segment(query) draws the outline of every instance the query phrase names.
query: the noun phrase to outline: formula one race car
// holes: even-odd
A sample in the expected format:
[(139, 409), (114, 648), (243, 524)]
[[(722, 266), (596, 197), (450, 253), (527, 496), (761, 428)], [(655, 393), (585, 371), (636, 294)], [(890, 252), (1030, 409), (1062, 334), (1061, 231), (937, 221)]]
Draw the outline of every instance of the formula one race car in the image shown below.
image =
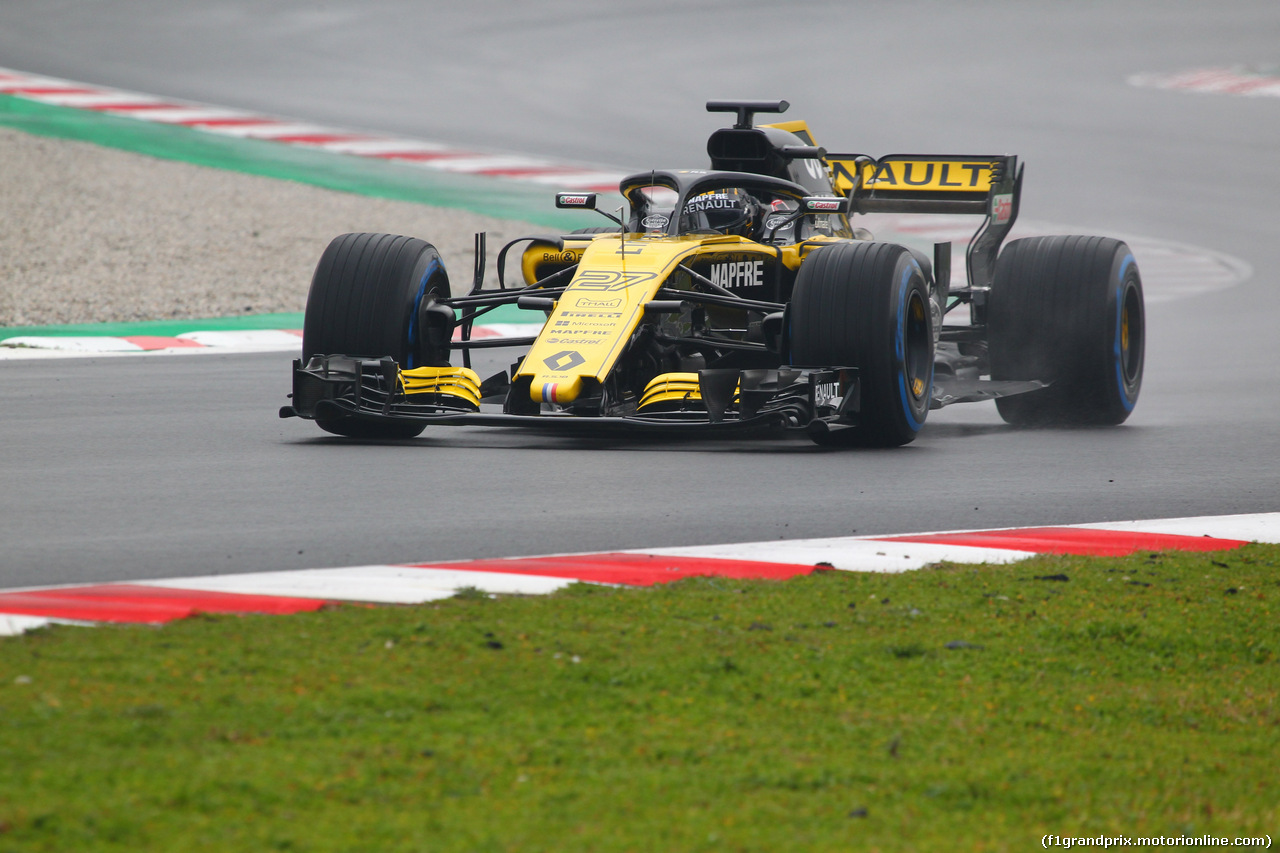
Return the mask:
[[(788, 102), (712, 101), (707, 109), (736, 113), (735, 125), (715, 131), (709, 139), (710, 171), (645, 171), (623, 179), (619, 190), (631, 208), (627, 220), (566, 235), (521, 238), (498, 252), (497, 287), (485, 287), (485, 235), (478, 235), (473, 288), (456, 297), (437, 249), (420, 239), (382, 234), (346, 234), (331, 241), (315, 271), (306, 307), (302, 360), (294, 362), (292, 402), (279, 415), (312, 419), (327, 432), (358, 438), (408, 438), (435, 424), (530, 425), (550, 429), (710, 432), (764, 428), (803, 430), (818, 444), (901, 445), (913, 440), (931, 408), (993, 398), (1003, 419), (1014, 424), (1120, 424), (1135, 407), (1143, 373), (1144, 309), (1139, 271), (1127, 245), (1112, 238), (1076, 236), (1032, 237), (1000, 246), (1018, 215), (1022, 171), (1015, 156), (830, 154), (815, 145), (804, 121), (753, 126), (754, 114), (784, 112)], [(932, 253), (875, 240), (850, 217), (875, 212), (973, 214), (983, 218), (966, 252), (967, 282), (951, 287), (951, 243), (935, 243)], [(547, 320), (535, 338), (471, 339), (477, 320), (503, 304), (541, 311)], [(482, 380), (471, 368), (471, 351), (495, 345), (528, 348), (509, 370)], [(593, 193), (563, 192), (555, 196), (558, 209), (596, 209)], [(506, 284), (507, 252), (521, 244), (521, 286)], [(944, 317), (962, 305), (967, 322), (944, 326)]]

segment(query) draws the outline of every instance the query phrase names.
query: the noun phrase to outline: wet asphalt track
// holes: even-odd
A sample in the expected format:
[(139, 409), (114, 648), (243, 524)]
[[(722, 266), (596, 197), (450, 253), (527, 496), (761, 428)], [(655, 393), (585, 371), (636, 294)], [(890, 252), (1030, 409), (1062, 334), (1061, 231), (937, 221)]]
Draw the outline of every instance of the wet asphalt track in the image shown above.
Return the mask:
[(1022, 215), (1107, 232), (1190, 242), (1245, 259), (1257, 272), (1247, 283), (1212, 295), (1150, 305), (1147, 378), (1135, 416), (1120, 430), (1026, 431), (1004, 427), (990, 404), (935, 411), (917, 443), (897, 451), (829, 452), (800, 441), (661, 444), (555, 438), (505, 430), (447, 429), (401, 444), (349, 444), (274, 415), (288, 386), (288, 358), (279, 354), (0, 362), (0, 586), (729, 541), (1280, 510), (1280, 233), (1273, 200), (1280, 185), (1280, 99), (1185, 94), (1128, 86), (1128, 74), (1280, 61), (1280, 14), (1271, 3), (1117, 3), (1030, 10), (1018, 3), (656, 3), (625, 12), (591, 2), (436, 4), (386, 2), (288, 3), (137, 0), (90, 6), (68, 0), (11, 0), (0, 7), (0, 66), (451, 142), (623, 166), (700, 165), (705, 134), (719, 123), (701, 109), (709, 97), (786, 97), (830, 148), (1020, 153), (1028, 164)]

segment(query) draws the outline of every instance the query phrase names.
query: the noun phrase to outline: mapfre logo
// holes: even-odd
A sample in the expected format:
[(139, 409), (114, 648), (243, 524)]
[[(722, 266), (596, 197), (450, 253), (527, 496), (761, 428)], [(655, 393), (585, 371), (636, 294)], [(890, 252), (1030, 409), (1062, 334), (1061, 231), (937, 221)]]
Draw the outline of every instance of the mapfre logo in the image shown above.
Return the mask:
[(713, 264), (710, 270), (710, 279), (714, 285), (728, 289), (743, 287), (753, 287), (763, 285), (763, 261), (742, 261), (736, 262)]

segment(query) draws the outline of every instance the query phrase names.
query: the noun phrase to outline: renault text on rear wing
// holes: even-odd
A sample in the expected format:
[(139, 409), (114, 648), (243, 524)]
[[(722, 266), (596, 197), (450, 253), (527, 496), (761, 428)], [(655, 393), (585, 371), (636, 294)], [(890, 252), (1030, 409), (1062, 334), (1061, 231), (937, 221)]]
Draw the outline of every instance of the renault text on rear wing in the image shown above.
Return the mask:
[(1012, 199), (997, 200), (996, 196), (1014, 194), (1018, 171), (1017, 156), (911, 155), (894, 154), (875, 159), (862, 155), (832, 154), (827, 157), (836, 190), (854, 199), (853, 207), (856, 212), (937, 213), (965, 213), (986, 214), (999, 207), (1008, 214)]
[(877, 159), (857, 154), (829, 154), (826, 158), (836, 190), (849, 198), (852, 213), (974, 214), (985, 217), (966, 252), (970, 286), (989, 287), (994, 274), (994, 261), (1001, 243), (1017, 217), (1021, 183), (1021, 169), (1014, 155), (975, 156), (969, 155), (888, 155)]

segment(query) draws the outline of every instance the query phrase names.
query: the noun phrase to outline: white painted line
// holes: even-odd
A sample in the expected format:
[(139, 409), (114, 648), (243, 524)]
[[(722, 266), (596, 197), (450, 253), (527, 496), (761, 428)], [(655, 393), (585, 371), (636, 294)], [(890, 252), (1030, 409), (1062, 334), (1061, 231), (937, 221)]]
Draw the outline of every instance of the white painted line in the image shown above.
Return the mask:
[(1227, 289), (1250, 279), (1254, 269), (1243, 260), (1221, 253), (1191, 245), (1139, 237), (1124, 238), (1137, 258), (1143, 283), (1144, 299), (1147, 304), (1159, 304)]
[[(119, 93), (98, 91), (90, 92), (69, 91), (59, 94), (45, 94), (40, 96), (41, 102), (55, 105), (85, 109), (95, 109), (101, 106), (121, 103), (121, 97)], [(156, 97), (139, 95), (130, 99), (130, 103), (141, 104), (152, 103), (156, 104), (169, 102)], [(4, 91), (4, 85), (0, 82), (0, 91)]]
[(1250, 542), (1280, 543), (1280, 512), (1272, 513), (1182, 518), (1142, 521), (1111, 522), (1077, 525), (1082, 528), (1134, 532), (1158, 533), (1240, 540)]
[(25, 347), (42, 350), (58, 350), (79, 354), (113, 352), (142, 352), (143, 348), (132, 342), (115, 337), (75, 336), (20, 336), (6, 338), (0, 342), (0, 347), (15, 348)]
[(44, 359), (125, 358), (170, 357), (174, 356), (248, 354), (259, 352), (270, 352), (279, 350), (262, 350), (255, 347), (237, 348), (216, 348), (193, 346), (131, 351), (108, 351), (82, 352), (48, 349), (20, 348), (7, 347), (0, 344), (0, 362)]
[(640, 550), (629, 552), (671, 556), (686, 556), (748, 561), (814, 565), (825, 563), (838, 570), (866, 572), (901, 572), (915, 570), (927, 565), (944, 561), (975, 563), (1009, 563), (1035, 556), (1033, 552), (922, 543), (907, 543), (865, 539), (861, 537), (838, 537), (828, 539), (752, 542), (728, 545), (680, 547)]
[(112, 358), (120, 356), (135, 356), (151, 354), (143, 351), (131, 352), (99, 352), (87, 353), (43, 348), (11, 347), (0, 341), (0, 361), (13, 361), (47, 359), (64, 359), (94, 357), (103, 357)]
[(195, 331), (178, 334), (178, 339), (196, 342), (208, 348), (227, 349), (233, 348), (241, 351), (276, 351), (301, 349), (301, 334), (286, 330), (244, 330), (242, 331)]
[[(140, 355), (210, 353), (300, 352), (302, 333), (298, 330), (242, 330), (238, 331), (194, 330), (177, 335), (172, 340), (190, 344), (164, 347), (145, 348), (131, 340), (112, 336), (68, 336), (50, 335), (9, 337), (0, 340), (0, 360), (120, 355)], [(543, 323), (495, 323), (475, 326), (472, 331), (473, 339), (489, 339), (534, 336), (541, 330)], [(131, 337), (159, 339), (164, 336), (137, 335)]]
[[(472, 329), (472, 339), (478, 339), (524, 337), (537, 335), (544, 325), (543, 323), (495, 323), (482, 326), (477, 326)], [(460, 336), (455, 335), (455, 340)]]
[[(174, 124), (233, 121), (253, 122), (256, 117), (249, 113), (233, 110), (209, 107), (179, 107), (181, 108), (148, 110), (145, 115), (145, 119), (152, 122), (166, 124)], [(142, 117), (132, 110), (108, 110), (101, 110), (114, 115), (126, 115), (134, 117)], [(213, 130), (201, 126), (200, 130)]]
[(412, 156), (418, 154), (430, 154), (449, 153), (453, 150), (440, 143), (415, 140), (391, 138), (369, 138), (327, 143), (320, 147), (332, 152), (389, 159), (397, 155)]
[[(309, 123), (293, 123), (274, 122), (262, 124), (225, 125), (200, 126), (194, 129), (205, 132), (223, 135), (272, 141), (283, 137), (344, 135), (341, 131)], [(146, 116), (135, 116), (141, 118), (146, 118)]]
[(1128, 79), (1129, 84), (1137, 87), (1156, 88), (1211, 94), (1224, 94), (1251, 97), (1280, 97), (1280, 78), (1274, 70), (1263, 71), (1241, 67), (1237, 68), (1210, 68), (1171, 73), (1144, 73), (1132, 75)]
[[(0, 613), (0, 637), (7, 636), (16, 636), (32, 630), (53, 625), (64, 625), (86, 627), (94, 627), (97, 623), (82, 620), (57, 618), (19, 614)], [(7, 592), (16, 590), (3, 590)]]
[(54, 621), (47, 618), (21, 615), (13, 615), (0, 613), (0, 637), (7, 636), (16, 636), (32, 630), (50, 625)]
[[(1134, 235), (1113, 235), (1129, 244), (1139, 265), (1146, 304), (1158, 304), (1218, 291), (1238, 285), (1252, 277), (1253, 267), (1241, 259), (1212, 250), (1188, 244)], [(933, 242), (953, 242), (952, 287), (962, 287), (966, 282), (964, 253), (980, 220), (974, 217), (943, 215), (937, 216), (875, 215), (864, 218), (864, 223), (876, 236), (902, 239), (928, 251)], [(1094, 230), (1089, 227), (1019, 219), (1005, 243), (1027, 237), (1066, 234), (1087, 234)]]
[[(33, 75), (18, 76), (0, 80), (0, 92), (12, 92), (16, 91), (33, 96), (56, 96), (62, 94), (71, 94), (83, 89), (93, 88), (78, 83)], [(23, 90), (43, 90), (38, 93)], [(23, 72), (13, 72), (19, 75)]]
[(521, 180), (529, 182), (566, 188), (575, 188), (579, 186), (597, 190), (606, 189), (612, 192), (616, 192), (621, 181), (629, 173), (605, 171), (579, 171), (565, 173), (523, 176)]
[(178, 589), (374, 603), (416, 604), (450, 597), (462, 588), (475, 588), (491, 594), (547, 594), (575, 582), (571, 579), (447, 569), (425, 569), (406, 566), (373, 565), (355, 567), (184, 578), (142, 582), (147, 585)]
[[(141, 581), (130, 584), (196, 592), (213, 592), (321, 600), (393, 604), (417, 604), (443, 599), (466, 587), (492, 594), (546, 594), (577, 582), (571, 578), (467, 570), (467, 562), (414, 565), (373, 565), (336, 568), (252, 573)], [(751, 562), (780, 563), (801, 567), (827, 564), (839, 570), (896, 573), (938, 562), (1009, 564), (1035, 555), (1028, 551), (906, 541), (862, 536), (631, 550), (620, 553), (725, 560), (727, 569)], [(1052, 527), (999, 529), (913, 534), (933, 538), (957, 534), (1015, 534), (1016, 541), (1052, 543), (1065, 530), (1160, 534), (1233, 540), (1280, 542), (1280, 514), (1276, 513), (1113, 522)], [(0, 635), (11, 635), (55, 622), (84, 623), (56, 618), (0, 614)], [(550, 565), (570, 572), (583, 561), (554, 562), (557, 556), (590, 557), (585, 565), (609, 565), (609, 553), (530, 557), (523, 567), (532, 570)], [(522, 557), (500, 562), (520, 569)], [(32, 592), (41, 588), (0, 591), (0, 593)], [(75, 589), (79, 584), (46, 589)], [(1088, 537), (1066, 537), (1086, 542)], [(1106, 554), (1107, 542), (1098, 544)]]
[(452, 157), (423, 161), (422, 165), (449, 171), (464, 172), (482, 172), (488, 170), (518, 170), (546, 168), (545, 162), (522, 156), (484, 155), (466, 155), (458, 157)]

